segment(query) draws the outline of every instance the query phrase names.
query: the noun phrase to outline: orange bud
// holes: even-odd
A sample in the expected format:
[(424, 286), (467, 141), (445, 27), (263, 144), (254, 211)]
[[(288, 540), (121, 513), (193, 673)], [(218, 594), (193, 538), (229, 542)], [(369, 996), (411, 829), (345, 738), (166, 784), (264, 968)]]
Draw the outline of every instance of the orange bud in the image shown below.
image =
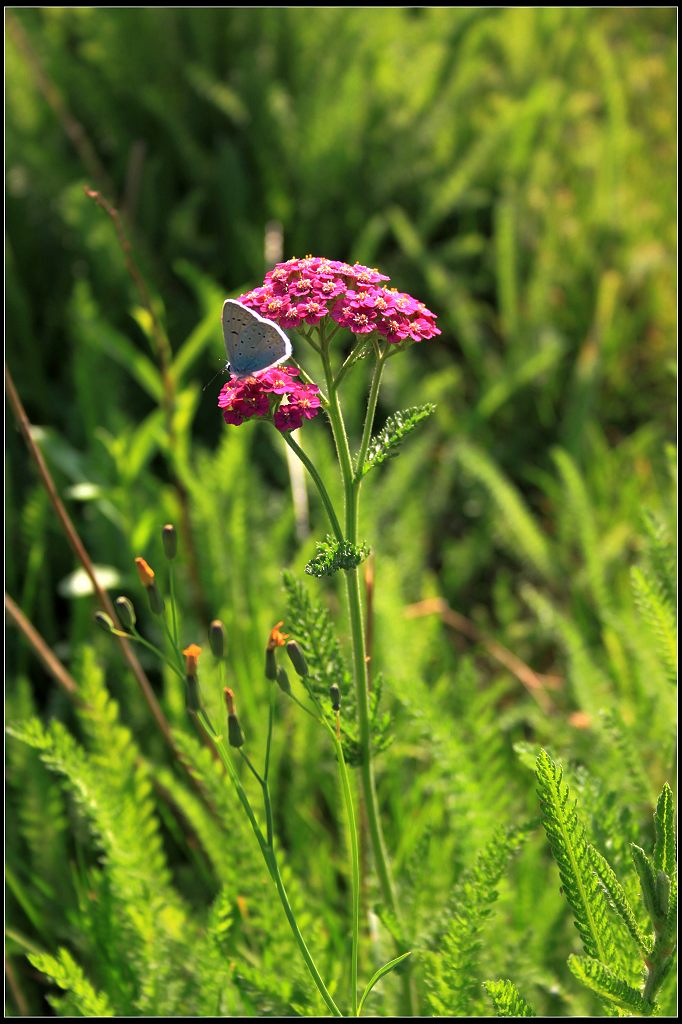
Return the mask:
[(136, 557), (135, 560), (140, 580), (143, 587), (148, 588), (154, 584), (155, 573), (144, 559), (140, 557)]
[(235, 715), (235, 711), (234, 694), (232, 689), (226, 687), (224, 690), (225, 704), (226, 702), (227, 710), (229, 715)]
[(274, 650), (275, 647), (282, 646), (284, 647), (289, 636), (280, 632), (280, 628), (284, 623), (283, 619), (274, 626), (270, 632), (267, 648), (269, 650)]
[(193, 643), (186, 647), (182, 652), (186, 659), (186, 674), (189, 676), (197, 676), (198, 659), (201, 653), (201, 647)]

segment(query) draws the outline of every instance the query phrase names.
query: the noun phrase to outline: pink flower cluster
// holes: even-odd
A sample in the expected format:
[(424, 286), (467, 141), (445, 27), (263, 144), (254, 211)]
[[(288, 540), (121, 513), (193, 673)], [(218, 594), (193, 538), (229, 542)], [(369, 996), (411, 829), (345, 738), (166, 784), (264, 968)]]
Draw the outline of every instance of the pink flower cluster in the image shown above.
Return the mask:
[(239, 425), (251, 418), (267, 416), (275, 408), (273, 420), (276, 428), (283, 432), (299, 428), (304, 418), (311, 419), (318, 413), (321, 405), (319, 388), (313, 384), (304, 384), (293, 379), (299, 374), (298, 368), (276, 366), (245, 378), (231, 378), (223, 387), (219, 395), (218, 406), (223, 409), (225, 423)]
[(327, 315), (357, 335), (378, 331), (390, 342), (397, 343), (410, 339), (418, 342), (442, 333), (436, 326), (436, 317), (425, 305), (409, 295), (382, 286), (389, 278), (378, 271), (358, 264), (352, 266), (344, 262), (309, 256), (302, 259), (293, 259), (278, 265), (266, 274), (264, 284), (240, 296), (239, 301), (287, 329), (317, 324)]

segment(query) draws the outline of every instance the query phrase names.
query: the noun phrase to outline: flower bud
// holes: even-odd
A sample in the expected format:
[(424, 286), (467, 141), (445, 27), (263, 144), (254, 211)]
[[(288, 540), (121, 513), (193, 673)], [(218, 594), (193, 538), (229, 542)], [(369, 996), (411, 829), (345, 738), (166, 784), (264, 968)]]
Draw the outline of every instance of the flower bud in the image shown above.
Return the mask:
[(164, 600), (155, 583), (150, 584), (146, 589), (150, 608), (153, 614), (160, 616), (164, 611)]
[(115, 627), (111, 617), (106, 613), (101, 611), (97, 611), (94, 616), (95, 620), (103, 631), (109, 634), (113, 633)]
[(131, 630), (135, 627), (136, 621), (136, 614), (132, 602), (126, 597), (122, 595), (115, 599), (115, 605), (117, 614), (122, 627), (127, 630)]
[(182, 652), (186, 660), (186, 675), (196, 677), (198, 669), (198, 659), (201, 653), (201, 648), (199, 645), (192, 643), (185, 648)]
[(245, 738), (238, 719), (236, 715), (228, 715), (228, 741), (231, 747), (240, 748), (245, 742)]
[(170, 561), (175, 559), (177, 552), (177, 534), (175, 528), (172, 524), (165, 524), (162, 530), (162, 541), (166, 558)]
[(291, 688), (288, 676), (284, 668), (279, 667), (277, 671), (277, 683), (281, 690), (286, 694), (291, 694)]
[(140, 557), (136, 557), (135, 562), (140, 580), (142, 586), (146, 589), (154, 585), (155, 573), (144, 559)]
[(197, 713), (201, 708), (201, 697), (198, 680), (195, 675), (186, 675), (186, 710), (191, 713)]
[(337, 713), (340, 709), (340, 692), (339, 688), (337, 684), (332, 684), (330, 687), (329, 692), (332, 704), (332, 708)]
[(211, 622), (208, 635), (210, 648), (215, 658), (220, 659), (224, 656), (225, 638), (225, 633), (223, 624), (220, 620), (216, 619)]
[(277, 665), (275, 652), (273, 648), (268, 647), (266, 650), (265, 661), (265, 676), (268, 680), (275, 681), (277, 678)]
[(286, 645), (287, 652), (296, 672), (301, 677), (306, 677), (308, 674), (308, 667), (302, 651), (299, 645), (296, 641), (290, 640)]
[(244, 744), (245, 740), (235, 709), (234, 694), (230, 688), (224, 688), (224, 695), (228, 713), (228, 741), (231, 746), (238, 748)]

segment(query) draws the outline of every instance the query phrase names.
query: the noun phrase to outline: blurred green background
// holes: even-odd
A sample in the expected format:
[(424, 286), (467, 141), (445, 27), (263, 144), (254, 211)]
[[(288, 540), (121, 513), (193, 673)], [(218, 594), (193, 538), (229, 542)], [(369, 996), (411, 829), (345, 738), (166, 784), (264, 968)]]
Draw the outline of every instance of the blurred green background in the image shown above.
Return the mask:
[[(137, 594), (132, 557), (160, 562), (159, 526), (178, 521), (189, 556), (181, 593), (187, 642), (198, 638), (208, 615), (225, 619), (247, 721), (262, 722), (255, 689), (266, 631), (285, 613), (280, 568), (290, 564), (299, 575), (326, 527), (313, 495), (310, 526), (296, 526), (283, 444), (265, 427), (225, 428), (215, 406), (219, 382), (201, 390), (223, 359), (219, 314), (222, 299), (259, 283), (269, 263), (264, 239), (282, 234), (281, 259), (308, 253), (375, 265), (438, 313), (442, 337), (414, 347), (389, 364), (377, 422), (396, 408), (433, 400), (438, 411), (401, 458), (371, 477), (365, 490), (363, 531), (376, 557), (375, 662), (385, 671), (396, 736), (379, 778), (399, 874), (432, 835), (423, 911), (439, 900), (493, 826), (532, 807), (532, 782), (512, 746), (539, 741), (607, 776), (624, 747), (635, 752), (634, 816), (643, 824), (672, 759), (670, 688), (638, 616), (628, 572), (647, 558), (644, 509), (675, 535), (671, 449), (675, 429), (676, 12), (668, 8), (168, 9), (14, 8), (6, 14), (6, 359), (55, 478), (94, 561), (110, 573), (113, 593)], [(8, 431), (6, 530), (7, 590), (69, 665), (84, 642), (108, 658), (107, 639), (92, 636), (92, 604), (17, 432)], [(297, 827), (326, 843), (302, 770), (316, 749), (299, 740), (286, 751), (281, 786), (295, 819), (279, 823), (294, 866), (321, 893), (329, 880), (297, 838)], [(170, 343), (175, 405), (170, 423), (161, 410), (163, 386), (153, 335), (109, 218), (83, 192), (96, 187), (119, 208)], [(69, 720), (70, 711), (17, 635), (8, 633), (8, 680), (15, 711), (32, 707)], [(567, 950), (561, 944), (534, 978), (545, 1012), (566, 1014), (563, 989), (551, 990)], [(545, 680), (541, 700), (493, 655), (480, 636), (495, 637)], [(117, 662), (112, 686), (136, 735), (146, 736), (146, 712)], [(333, 453), (321, 418), (305, 428), (303, 442), (331, 480)], [(356, 429), (366, 387), (362, 366), (349, 382), (348, 416)], [(182, 719), (182, 699), (148, 664), (171, 720)], [(27, 790), (21, 758), (10, 769), (10, 785), (20, 802)], [(30, 835), (15, 835), (9, 852), (29, 865)], [(39, 899), (48, 932), (51, 906), (43, 891)], [(560, 914), (554, 881), (548, 922)], [(471, 657), (478, 674), (460, 681)], [(18, 931), (31, 931), (17, 904)]]

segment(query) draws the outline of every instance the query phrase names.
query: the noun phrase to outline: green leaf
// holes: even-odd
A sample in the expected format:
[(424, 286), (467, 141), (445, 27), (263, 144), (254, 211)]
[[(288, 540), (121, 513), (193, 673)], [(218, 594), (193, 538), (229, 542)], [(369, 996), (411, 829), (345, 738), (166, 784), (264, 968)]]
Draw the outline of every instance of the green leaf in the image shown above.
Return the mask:
[(649, 915), (654, 922), (658, 916), (657, 908), (656, 877), (652, 863), (643, 849), (632, 842), (631, 850), (636, 870), (639, 877), (642, 889), (642, 899)]
[(643, 618), (657, 639), (659, 655), (668, 675), (669, 681), (675, 685), (677, 678), (677, 626), (674, 606), (671, 606), (654, 581), (638, 567), (632, 567), (631, 572), (631, 581), (636, 604)]
[(447, 905), (444, 935), (436, 934), (431, 936), (429, 945), (438, 944), (438, 952), (426, 953), (427, 967), (426, 978), (430, 1005), (436, 1016), (478, 1016), (476, 1000), (480, 993), (479, 966), (482, 944), (481, 934), (498, 898), (498, 887), (513, 854), (527, 838), (527, 828), (499, 829), (477, 858), (475, 866), (464, 874), (455, 886)]
[(405, 439), (417, 426), (421, 422), (430, 416), (434, 412), (436, 407), (431, 402), (424, 405), (412, 407), (398, 412), (388, 417), (381, 431), (370, 441), (364, 466), (361, 471), (363, 476), (376, 466), (398, 454), (398, 449)]
[(608, 919), (604, 892), (594, 872), (584, 828), (570, 800), (570, 791), (562, 779), (562, 771), (542, 749), (536, 763), (543, 822), (553, 855), (558, 867), (565, 896), (572, 910), (576, 927), (581, 937), (585, 951), (590, 956), (609, 963), (615, 958), (615, 943)]
[(332, 575), (341, 570), (348, 570), (354, 568), (363, 562), (369, 556), (369, 548), (367, 544), (355, 545), (345, 540), (340, 542), (328, 534), (326, 540), (316, 542), (317, 554), (307, 563), (305, 571), (308, 575), (319, 577)]
[(70, 992), (76, 1007), (84, 1017), (113, 1017), (114, 1013), (105, 995), (96, 991), (87, 979), (80, 967), (65, 948), (60, 948), (58, 958), (53, 957), (44, 953), (27, 955), (30, 963), (53, 981), (61, 988)]
[(568, 966), (577, 979), (603, 999), (625, 1010), (644, 1015), (651, 1015), (654, 1006), (644, 999), (642, 995), (615, 972), (596, 959), (586, 956), (579, 956), (572, 954), (568, 959)]
[(666, 781), (658, 801), (654, 817), (656, 837), (653, 858), (655, 867), (671, 877), (676, 867), (676, 847), (673, 792)]
[(624, 890), (607, 861), (592, 845), (588, 843), (589, 856), (596, 874), (604, 889), (610, 904), (619, 915), (635, 940), (640, 949), (645, 955), (651, 952), (652, 943), (642, 932)]
[(484, 982), (484, 987), (493, 1002), (497, 1017), (536, 1017), (535, 1011), (521, 995), (515, 985), (509, 980), (499, 980)]
[(357, 1015), (360, 1016), (366, 999), (373, 988), (381, 978), (398, 966), (404, 960), (411, 955), (411, 951), (407, 951), (396, 958), (390, 961), (378, 970), (372, 977), (368, 983), (359, 1004)]

